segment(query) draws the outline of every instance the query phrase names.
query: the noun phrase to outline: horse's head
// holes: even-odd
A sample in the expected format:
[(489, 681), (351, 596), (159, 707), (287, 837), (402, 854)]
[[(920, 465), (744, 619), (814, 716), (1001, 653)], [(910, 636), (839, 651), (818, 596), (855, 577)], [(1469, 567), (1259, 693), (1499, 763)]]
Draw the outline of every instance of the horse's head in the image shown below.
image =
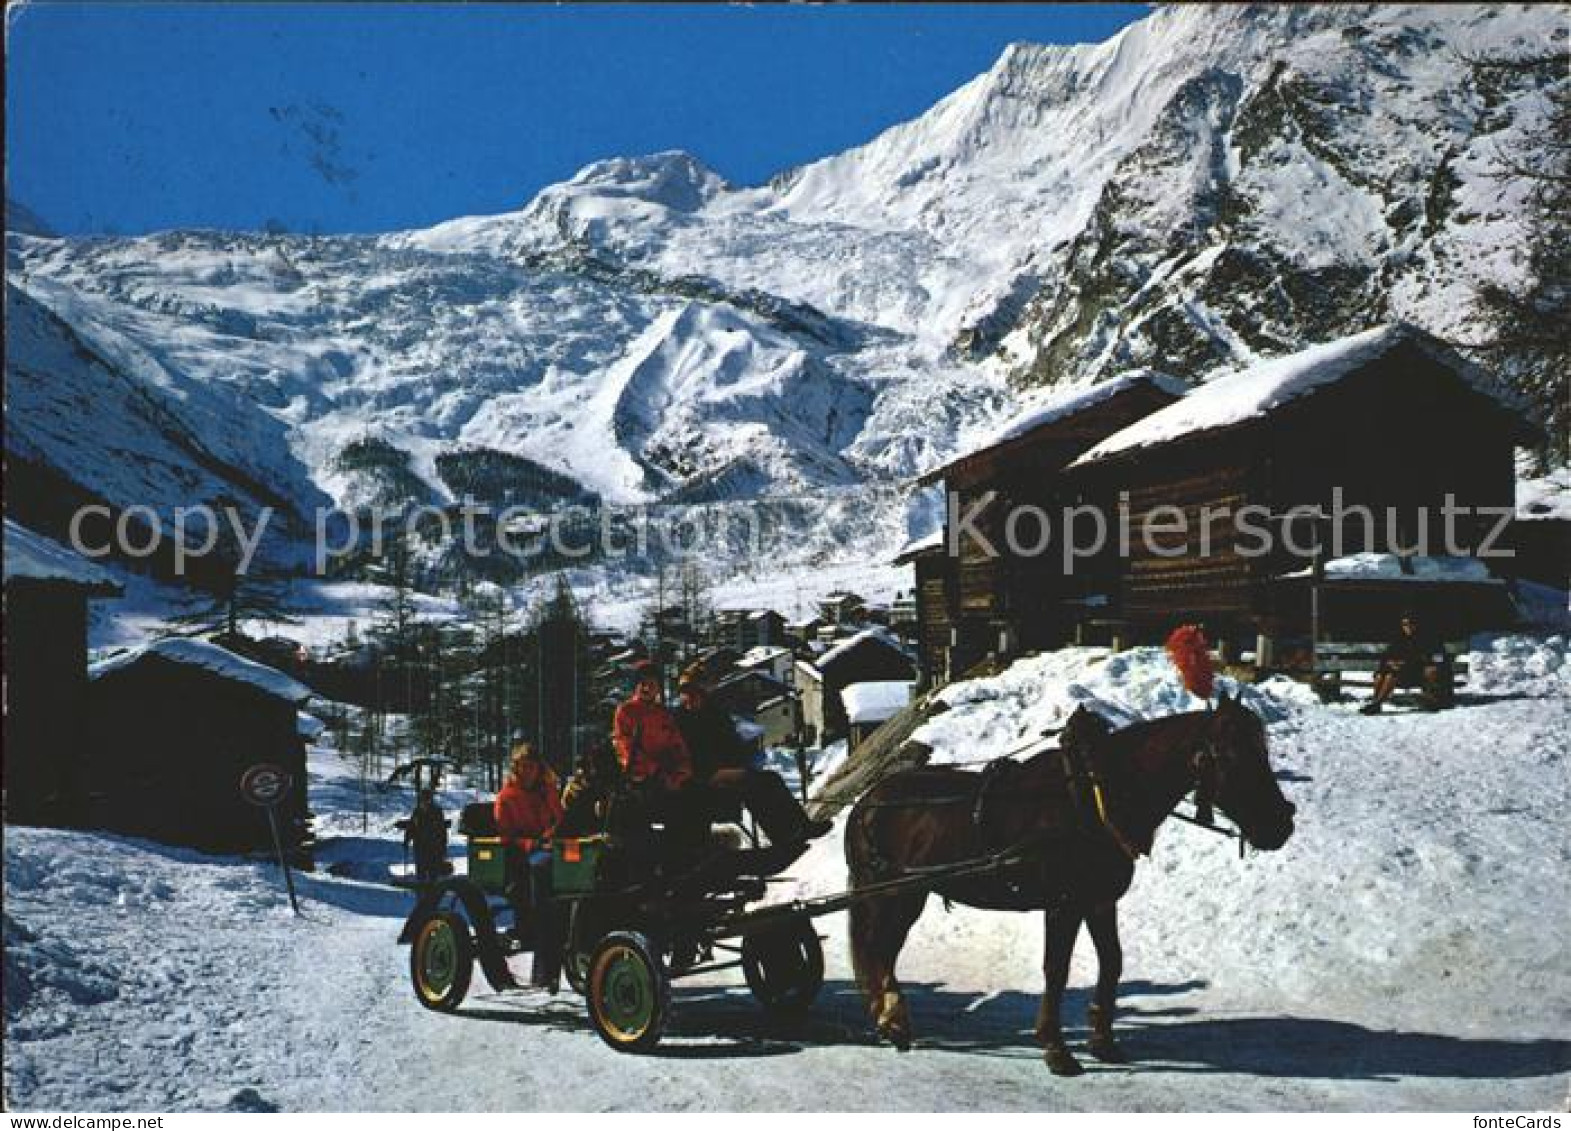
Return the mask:
[(1270, 766), (1265, 728), (1259, 717), (1241, 703), (1223, 694), (1208, 722), (1207, 742), (1194, 756), (1197, 801), (1203, 810), (1213, 804), (1238, 826), (1248, 843), (1261, 850), (1280, 849), (1293, 833), (1295, 807), (1283, 796)]

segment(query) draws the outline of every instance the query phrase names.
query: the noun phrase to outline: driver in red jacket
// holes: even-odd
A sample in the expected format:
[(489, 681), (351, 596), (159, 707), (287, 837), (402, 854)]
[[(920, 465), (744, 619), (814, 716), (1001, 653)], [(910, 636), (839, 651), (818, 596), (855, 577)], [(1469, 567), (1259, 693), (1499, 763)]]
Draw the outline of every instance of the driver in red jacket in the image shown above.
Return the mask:
[(661, 792), (671, 794), (685, 787), (693, 777), (692, 759), (674, 715), (663, 702), (658, 668), (651, 661), (641, 661), (634, 669), (637, 681), (631, 696), (617, 708), (613, 722), (613, 742), (624, 773), (635, 783), (650, 783)]

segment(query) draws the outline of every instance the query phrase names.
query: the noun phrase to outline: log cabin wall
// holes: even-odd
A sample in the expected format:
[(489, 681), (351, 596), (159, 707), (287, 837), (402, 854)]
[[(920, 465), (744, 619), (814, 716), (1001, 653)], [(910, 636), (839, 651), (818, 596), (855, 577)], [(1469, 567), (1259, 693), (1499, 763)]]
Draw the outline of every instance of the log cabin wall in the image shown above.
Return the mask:
[[(1302, 519), (1292, 529), (1298, 552), (1284, 538), (1285, 518), (1295, 506), (1320, 506), (1331, 512), (1336, 487), (1342, 488), (1343, 506), (1367, 505), (1377, 517), (1366, 537), (1362, 522), (1347, 523), (1341, 553), (1408, 550), (1428, 517), (1426, 556), (1444, 555), (1441, 508), (1450, 494), (1455, 507), (1510, 508), (1514, 502), (1514, 445), (1532, 440), (1527, 424), (1426, 353), (1410, 344), (1264, 417), (1119, 455), (1071, 474), (1086, 497), (1115, 500), (1124, 492), (1133, 535), (1127, 556), (1118, 556), (1115, 616), (1127, 620), (1138, 636), (1152, 640), (1182, 620), (1198, 621), (1220, 636), (1308, 631), (1303, 600), (1281, 595), (1280, 576), (1312, 565), (1316, 529)], [(1190, 540), (1185, 554), (1169, 558), (1149, 548), (1139, 532), (1157, 507), (1180, 508)], [(1235, 515), (1245, 505), (1268, 509), (1272, 550), (1258, 555), (1259, 539), (1238, 530)], [(1455, 523), (1461, 546), (1474, 547), (1496, 520), (1475, 516)], [(1159, 548), (1182, 540), (1156, 538)]]
[[(962, 532), (948, 576), (931, 566), (932, 589), (924, 607), (932, 611), (933, 622), (947, 621), (946, 655), (930, 669), (938, 678), (957, 676), (995, 650), (1015, 651), (1053, 647), (1066, 642), (1083, 607), (1070, 607), (1091, 594), (1105, 593), (1116, 574), (1106, 555), (1070, 573), (1064, 567), (1061, 521), (1063, 509), (1084, 500), (1063, 472), (1066, 466), (1095, 443), (1177, 399), (1175, 395), (1151, 383), (1139, 382), (1075, 413), (956, 461), (928, 479), (942, 478), (955, 500), (954, 513), (978, 516), (969, 524), (982, 538)], [(1037, 553), (1016, 553), (1010, 548), (1009, 517), (1015, 512), (1015, 544)], [(1021, 508), (1038, 508), (1049, 520), (1046, 539), (1037, 516)], [(945, 601), (939, 601), (939, 577), (948, 588)]]

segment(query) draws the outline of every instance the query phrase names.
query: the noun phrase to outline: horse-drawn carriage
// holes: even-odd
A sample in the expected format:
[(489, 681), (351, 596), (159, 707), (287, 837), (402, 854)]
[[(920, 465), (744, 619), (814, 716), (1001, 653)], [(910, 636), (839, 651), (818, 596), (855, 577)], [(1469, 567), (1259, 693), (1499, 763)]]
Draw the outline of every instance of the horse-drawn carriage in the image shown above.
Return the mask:
[[(1019, 854), (1006, 852), (835, 895), (758, 906), (771, 884), (806, 851), (806, 844), (759, 845), (739, 829), (696, 856), (664, 845), (672, 831), (628, 815), (624, 804), (622, 818), (606, 820), (605, 829), (586, 836), (556, 838), (550, 843), (553, 909), (560, 924), (560, 967), (570, 987), (585, 997), (590, 1020), (604, 1041), (618, 1051), (643, 1052), (657, 1045), (670, 1014), (672, 981), (739, 967), (753, 996), (768, 1014), (789, 1018), (807, 1012), (822, 985), (825, 960), (812, 919), (903, 888), (930, 887), (941, 879), (1006, 868), (1019, 862)], [(459, 827), (467, 839), (468, 874), (447, 877), (423, 890), (398, 939), (410, 947), (410, 973), (417, 1001), (434, 1011), (455, 1011), (467, 996), (476, 963), (495, 992), (519, 988), (507, 960), (539, 944), (535, 923), (518, 923), (505, 893), (512, 847), (496, 835), (482, 804), (469, 808)]]
[[(1044, 911), (1046, 989), (1036, 1031), (1051, 1071), (1069, 1076), (1081, 1070), (1062, 1039), (1059, 1012), (1073, 947), (1082, 925), (1089, 930), (1100, 960), (1089, 1048), (1101, 1060), (1123, 1059), (1111, 1028), (1122, 961), (1115, 908), (1160, 826), (1192, 792), (1199, 824), (1211, 826), (1213, 808), (1233, 820), (1239, 841), (1270, 852), (1286, 843), (1294, 830), (1294, 807), (1281, 793), (1269, 760), (1264, 724), (1257, 715), (1224, 693), (1211, 705), (1210, 671), (1202, 661), (1202, 680), (1178, 666), (1206, 707), (1113, 731), (1089, 711), (1071, 715), (1054, 746), (1018, 763), (1001, 758), (979, 773), (949, 766), (907, 771), (886, 778), (856, 801), (847, 821), (846, 846), (853, 888), (836, 894), (758, 906), (772, 881), (804, 853), (804, 844), (676, 850), (672, 835), (614, 794), (594, 835), (558, 838), (551, 844), (552, 908), (558, 913), (561, 967), (607, 1045), (622, 1051), (647, 1051), (658, 1042), (670, 1012), (671, 980), (741, 966), (749, 988), (766, 1010), (784, 1015), (806, 1011), (820, 989), (825, 966), (813, 918), (850, 908), (850, 945), (858, 982), (878, 1031), (902, 1048), (912, 1040), (910, 1022), (893, 966), (929, 892), (978, 908)], [(411, 973), (417, 998), (429, 1009), (453, 1011), (463, 1002), (476, 960), (494, 990), (514, 988), (507, 957), (535, 945), (528, 921), (502, 930), (508, 845), (465, 821), (470, 869), (425, 888), (399, 939), (411, 947)]]
[[(669, 1012), (672, 980), (740, 966), (751, 991), (766, 1011), (788, 1015), (804, 1011), (816, 996), (823, 979), (823, 955), (809, 916), (793, 906), (749, 908), (766, 893), (767, 885), (805, 851), (805, 845), (739, 847), (732, 836), (696, 855), (669, 848), (670, 830), (634, 820), (606, 821), (606, 830), (585, 836), (556, 838), (550, 843), (553, 911), (560, 925), (561, 968), (570, 986), (586, 997), (590, 1019), (605, 1042), (622, 1051), (643, 1051), (658, 1042)], [(468, 991), (476, 961), (490, 986), (499, 992), (517, 987), (506, 959), (539, 944), (537, 923), (507, 923), (516, 916), (504, 896), (510, 853), (520, 851), (498, 837), (477, 805), (460, 825), (468, 844), (468, 875), (448, 877), (423, 892), (399, 939), (411, 945), (410, 970), (417, 999), (429, 1009), (456, 1010)]]

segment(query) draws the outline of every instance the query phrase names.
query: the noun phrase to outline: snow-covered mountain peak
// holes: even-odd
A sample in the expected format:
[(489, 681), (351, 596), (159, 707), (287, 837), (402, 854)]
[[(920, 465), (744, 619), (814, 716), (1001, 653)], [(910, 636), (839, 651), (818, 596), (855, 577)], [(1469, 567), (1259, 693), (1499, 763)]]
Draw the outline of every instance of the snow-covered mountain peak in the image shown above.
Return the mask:
[[(50, 375), (67, 328), (157, 406), (171, 436), (201, 432), (202, 387), (224, 388), (221, 452), (168, 451), (167, 500), (216, 459), (256, 497), (308, 498), (301, 477), (345, 503), (445, 500), (480, 483), (509, 497), (687, 502), (823, 491), (882, 490), (942, 461), (1008, 411), (1006, 382), (1076, 388), (1147, 365), (1193, 381), (1400, 318), (1441, 334), (1470, 328), (1477, 281), (1521, 277), (1523, 191), (1500, 186), (1499, 161), (1539, 129), (1564, 66), (1492, 69), (1475, 61), (1564, 47), (1563, 17), (1552, 8), (1183, 5), (1159, 9), (1101, 45), (1012, 44), (982, 73), (912, 120), (756, 188), (735, 187), (685, 151), (598, 160), (513, 212), (372, 238), (176, 233), (125, 240), (8, 238), (12, 276), (24, 296), (60, 323), (36, 335), (38, 358), (7, 357), (10, 386), (33, 389), (37, 414), (65, 411), (48, 390), (81, 385)], [(37, 437), (38, 458), (61, 459), (72, 430), (20, 415), (12, 392), (8, 436)], [(244, 439), (282, 432), (295, 461), (248, 456)], [(103, 491), (136, 476), (91, 475), (56, 469)], [(127, 429), (151, 418), (127, 400)]]
[(637, 198), (675, 211), (695, 212), (730, 187), (724, 179), (692, 154), (678, 149), (636, 157), (619, 157), (597, 161), (583, 168), (567, 182), (546, 191), (577, 192), (604, 196)]

